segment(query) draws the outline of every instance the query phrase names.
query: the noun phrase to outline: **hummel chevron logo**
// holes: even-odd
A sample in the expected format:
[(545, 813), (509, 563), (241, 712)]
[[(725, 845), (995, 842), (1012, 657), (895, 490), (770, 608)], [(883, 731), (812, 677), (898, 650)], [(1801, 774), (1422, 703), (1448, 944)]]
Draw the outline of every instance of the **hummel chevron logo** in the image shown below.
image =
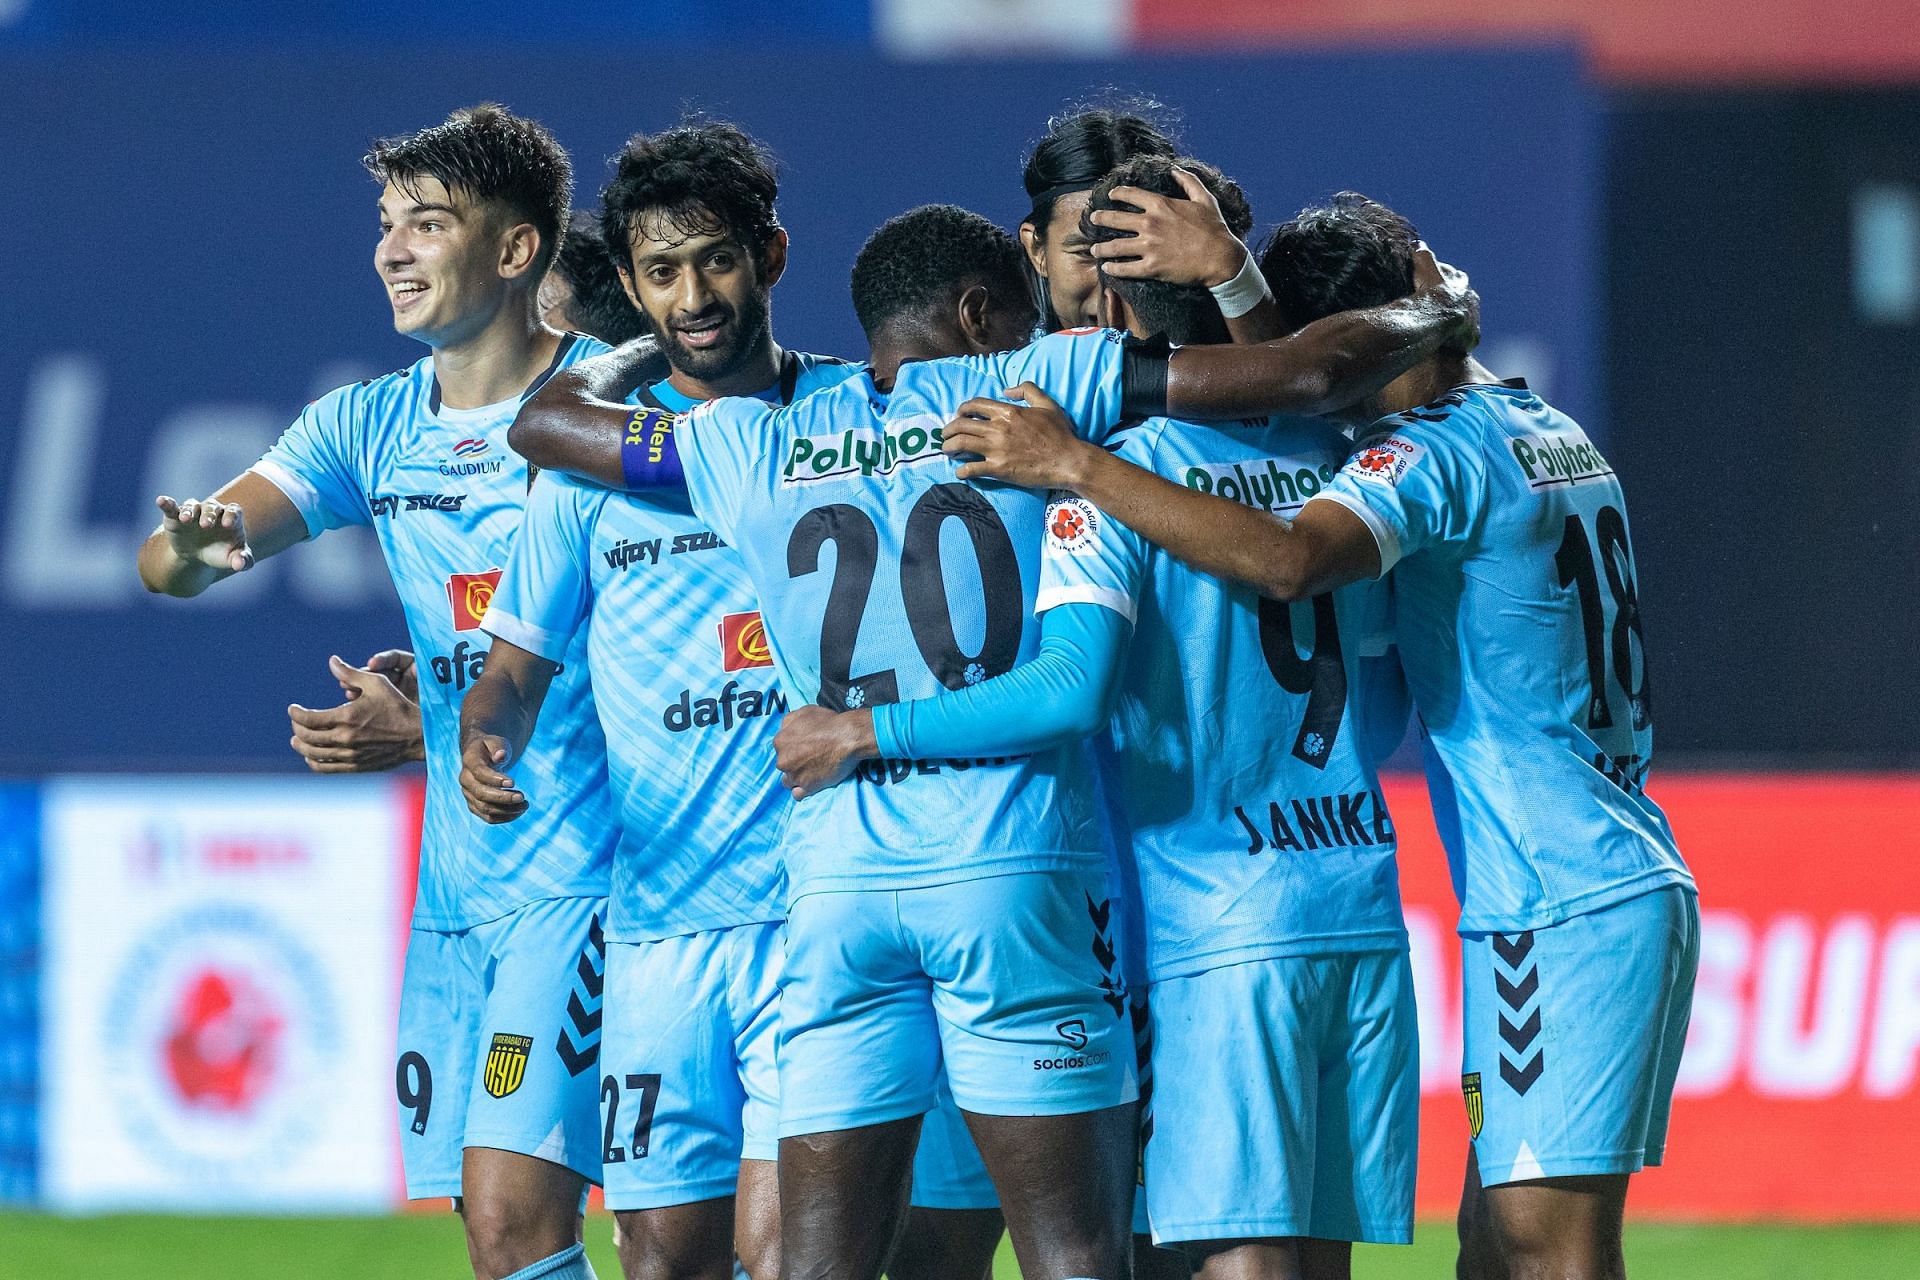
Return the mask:
[(1517, 1068), (1503, 1057), (1500, 1063), (1500, 1071), (1502, 1078), (1517, 1094), (1524, 1096), (1541, 1075), (1544, 1065), (1544, 1050), (1524, 1068)]
[(1524, 1053), (1538, 1036), (1542, 1022), (1540, 1009), (1536, 1008), (1524, 1024), (1516, 1026), (1508, 1021), (1503, 1014), (1499, 1019), (1500, 1034), (1503, 1039), (1517, 1055)]
[(1492, 935), (1492, 944), (1496, 953), (1504, 964), (1510, 968), (1518, 968), (1520, 964), (1531, 952), (1534, 938), (1531, 930), (1513, 936), (1511, 941), (1499, 934)]
[(1539, 978), (1537, 969), (1530, 969), (1518, 984), (1510, 983), (1503, 975), (1495, 974), (1496, 987), (1501, 1000), (1517, 1013), (1538, 990)]

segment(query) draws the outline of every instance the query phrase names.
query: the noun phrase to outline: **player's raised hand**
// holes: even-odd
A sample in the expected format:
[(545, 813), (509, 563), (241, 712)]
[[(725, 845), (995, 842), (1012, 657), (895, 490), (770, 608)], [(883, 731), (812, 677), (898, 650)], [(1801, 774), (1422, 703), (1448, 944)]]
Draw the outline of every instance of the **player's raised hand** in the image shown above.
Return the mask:
[(871, 712), (863, 711), (836, 713), (814, 704), (797, 708), (786, 715), (775, 739), (776, 762), (784, 783), (798, 801), (827, 789), (848, 777), (857, 763), (874, 752)]
[(1139, 208), (1137, 214), (1119, 209), (1098, 209), (1087, 215), (1094, 225), (1127, 233), (1125, 237), (1093, 243), (1089, 249), (1110, 277), (1148, 279), (1181, 285), (1210, 287), (1231, 282), (1247, 260), (1247, 248), (1226, 225), (1216, 199), (1199, 178), (1178, 166), (1171, 171), (1188, 198), (1177, 199), (1129, 185), (1113, 188), (1112, 199)]
[[(390, 675), (368, 668), (354, 668), (335, 655), (328, 663), (345, 696), (342, 705), (317, 711), (295, 704), (287, 707), (292, 727), (291, 745), (313, 771), (321, 773), (379, 772), (425, 757), (420, 711), (416, 701)], [(412, 655), (400, 650), (374, 656), (398, 668), (394, 655), (406, 660), (398, 675), (412, 690)]]
[(974, 455), (955, 470), (961, 479), (990, 478), (1032, 488), (1072, 487), (1083, 470), (1085, 451), (1093, 447), (1080, 440), (1064, 410), (1034, 383), (1027, 382), (1003, 392), (1015, 402), (977, 397), (959, 406), (956, 417), (944, 426), (942, 447), (949, 456)]
[(211, 499), (177, 501), (168, 495), (159, 495), (154, 502), (162, 515), (161, 531), (175, 557), (184, 562), (200, 564), (216, 570), (239, 572), (251, 567), (256, 560), (246, 538), (244, 514), (240, 506)]
[(1426, 294), (1438, 305), (1457, 315), (1457, 337), (1448, 343), (1448, 348), (1464, 354), (1477, 347), (1480, 337), (1479, 314), (1479, 296), (1472, 288), (1467, 274), (1456, 267), (1439, 261), (1427, 245), (1423, 243), (1416, 246), (1412, 259), (1413, 281), (1416, 293)]
[(463, 744), (460, 783), (469, 808), (474, 814), (490, 824), (500, 824), (516, 820), (527, 812), (529, 804), (525, 795), (516, 789), (511, 778), (500, 772), (510, 764), (511, 748), (505, 738), (493, 734), (475, 733), (467, 736)]

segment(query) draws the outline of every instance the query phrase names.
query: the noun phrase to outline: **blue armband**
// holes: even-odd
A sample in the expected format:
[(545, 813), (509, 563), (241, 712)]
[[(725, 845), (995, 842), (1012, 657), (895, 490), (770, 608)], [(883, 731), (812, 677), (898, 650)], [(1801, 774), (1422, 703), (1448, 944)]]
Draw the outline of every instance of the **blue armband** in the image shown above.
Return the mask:
[(685, 487), (685, 477), (674, 436), (675, 414), (657, 407), (641, 406), (634, 409), (626, 422), (621, 445), (622, 471), (626, 489), (637, 490)]

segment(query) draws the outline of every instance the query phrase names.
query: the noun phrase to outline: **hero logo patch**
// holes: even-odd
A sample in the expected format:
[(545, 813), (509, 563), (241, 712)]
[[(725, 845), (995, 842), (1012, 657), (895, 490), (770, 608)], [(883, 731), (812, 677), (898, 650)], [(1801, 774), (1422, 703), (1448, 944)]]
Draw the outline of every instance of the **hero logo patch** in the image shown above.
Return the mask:
[(446, 585), (452, 621), (455, 631), (467, 631), (479, 628), (496, 589), (502, 572), (498, 567), (482, 572), (449, 575)]
[(1049, 506), (1047, 516), (1047, 532), (1048, 544), (1051, 549), (1070, 555), (1084, 554), (1091, 550), (1099, 533), (1101, 518), (1096, 508), (1081, 498), (1062, 498), (1056, 500)]
[(1388, 436), (1363, 448), (1347, 461), (1343, 469), (1349, 474), (1359, 479), (1394, 487), (1424, 453), (1424, 446), (1397, 436)]

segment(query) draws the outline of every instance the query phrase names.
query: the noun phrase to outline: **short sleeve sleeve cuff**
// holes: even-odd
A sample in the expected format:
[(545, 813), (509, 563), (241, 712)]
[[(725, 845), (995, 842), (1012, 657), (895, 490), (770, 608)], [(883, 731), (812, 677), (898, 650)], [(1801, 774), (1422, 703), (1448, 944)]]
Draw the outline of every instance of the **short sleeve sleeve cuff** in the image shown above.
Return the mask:
[(1362, 498), (1338, 488), (1330, 488), (1314, 496), (1310, 501), (1332, 501), (1352, 512), (1364, 523), (1376, 541), (1379, 554), (1381, 576), (1385, 575), (1401, 557), (1400, 540), (1388, 522)]
[(248, 470), (266, 480), (283, 493), (299, 512), (304, 522), (309, 538), (315, 537), (335, 526), (317, 489), (304, 478), (269, 458), (263, 458), (252, 465)]
[(487, 633), (547, 660), (557, 663), (563, 661), (571, 638), (537, 626), (503, 610), (496, 604), (488, 609), (481, 621), (481, 629)]
[(1088, 583), (1074, 583), (1044, 586), (1037, 593), (1034, 612), (1038, 615), (1061, 606), (1075, 604), (1091, 604), (1106, 608), (1120, 615), (1131, 625), (1137, 623), (1135, 599), (1129, 594), (1111, 587)]

